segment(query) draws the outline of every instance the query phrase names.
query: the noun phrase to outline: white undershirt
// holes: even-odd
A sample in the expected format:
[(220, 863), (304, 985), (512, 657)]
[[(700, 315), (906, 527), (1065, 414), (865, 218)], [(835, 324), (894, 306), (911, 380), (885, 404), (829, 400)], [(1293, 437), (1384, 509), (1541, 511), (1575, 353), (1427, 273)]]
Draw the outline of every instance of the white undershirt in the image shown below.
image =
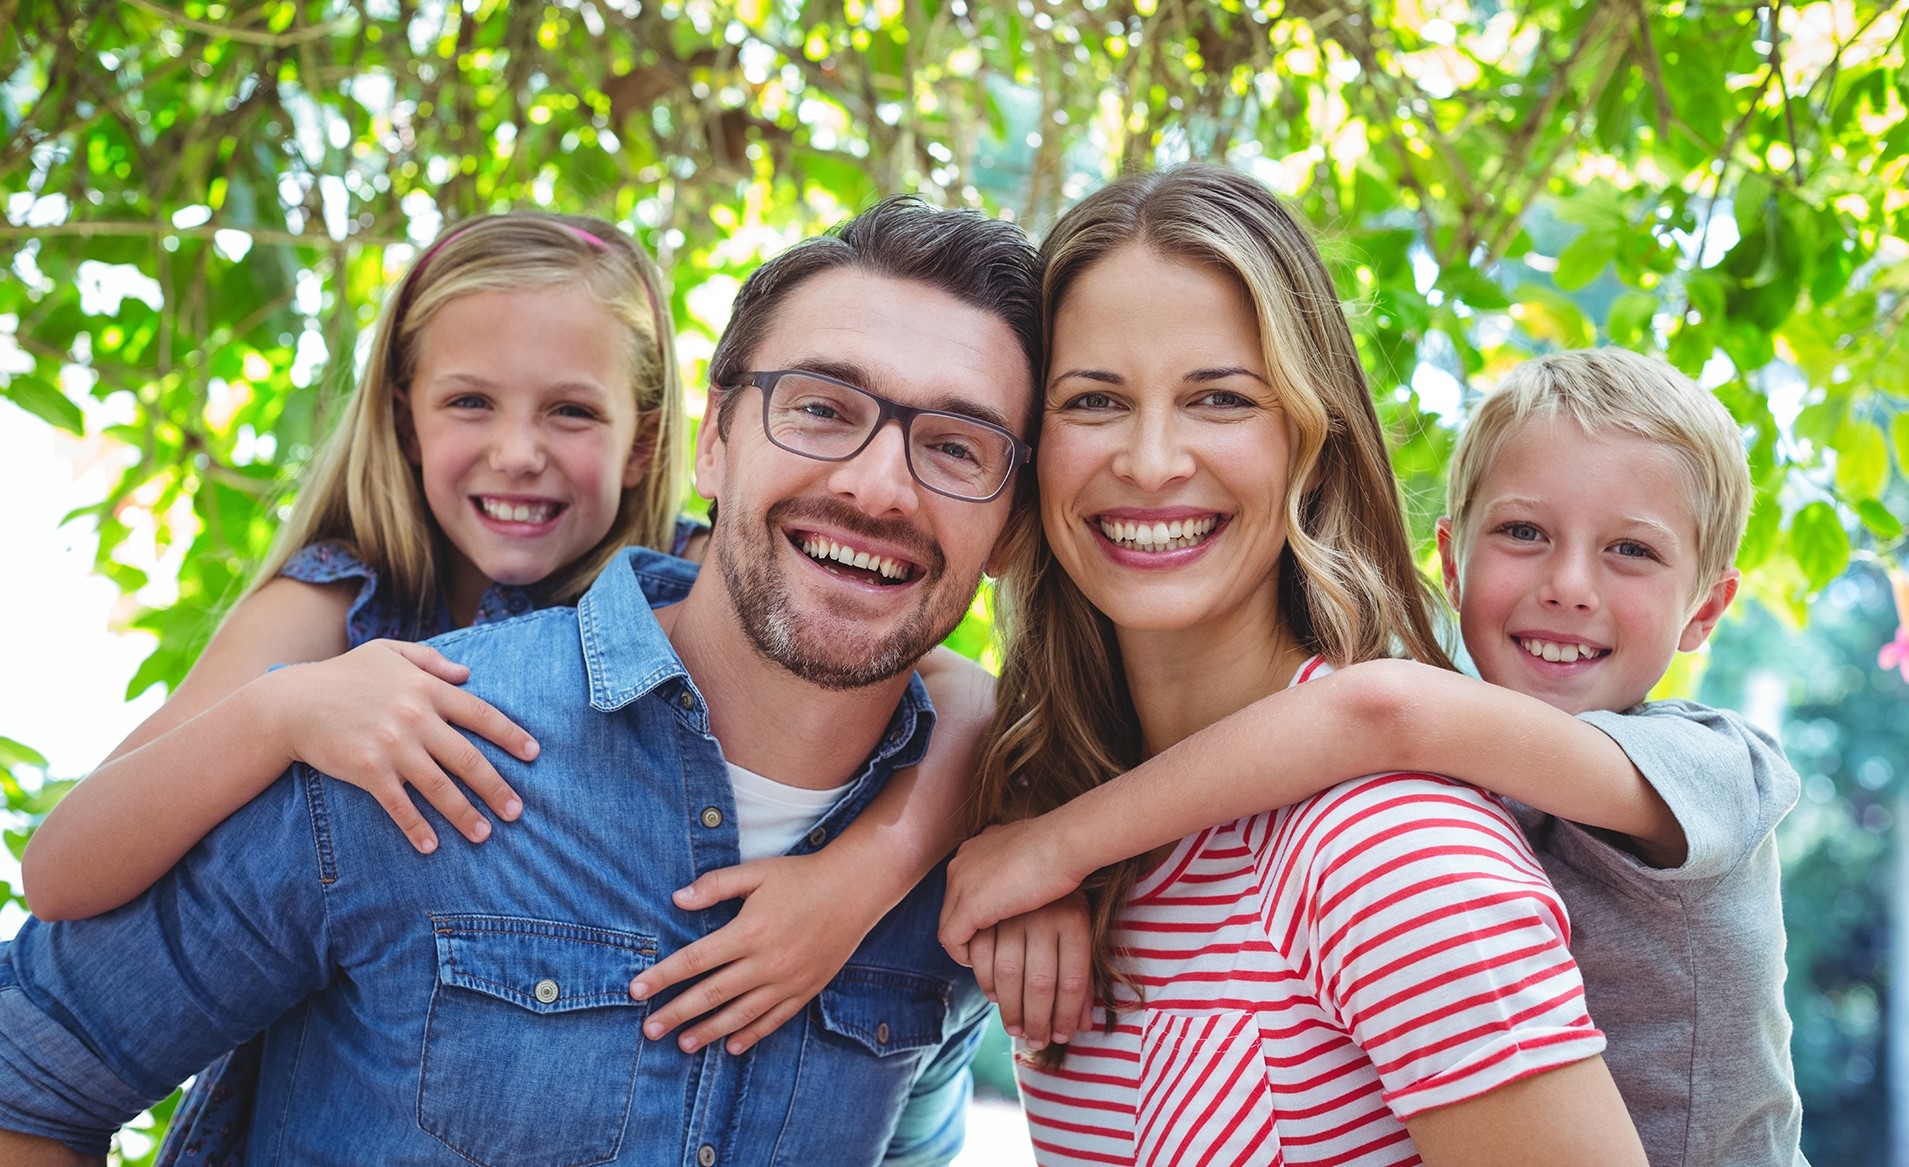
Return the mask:
[(799, 841), (845, 796), (854, 781), (830, 789), (816, 790), (786, 785), (731, 763), (726, 763), (732, 781), (741, 860), (783, 855)]

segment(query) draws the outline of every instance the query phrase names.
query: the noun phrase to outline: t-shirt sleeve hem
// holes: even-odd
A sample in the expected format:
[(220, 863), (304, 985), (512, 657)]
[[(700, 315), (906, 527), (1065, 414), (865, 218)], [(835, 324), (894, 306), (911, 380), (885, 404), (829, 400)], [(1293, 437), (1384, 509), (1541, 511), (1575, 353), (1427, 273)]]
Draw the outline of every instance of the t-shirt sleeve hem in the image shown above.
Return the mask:
[(1472, 1051), (1465, 1060), (1403, 1090), (1386, 1092), (1387, 1103), (1403, 1122), (1427, 1111), (1469, 1101), (1515, 1082), (1601, 1054), (1607, 1045), (1604, 1034), (1597, 1029), (1571, 1027), (1536, 1031), (1522, 1030)]

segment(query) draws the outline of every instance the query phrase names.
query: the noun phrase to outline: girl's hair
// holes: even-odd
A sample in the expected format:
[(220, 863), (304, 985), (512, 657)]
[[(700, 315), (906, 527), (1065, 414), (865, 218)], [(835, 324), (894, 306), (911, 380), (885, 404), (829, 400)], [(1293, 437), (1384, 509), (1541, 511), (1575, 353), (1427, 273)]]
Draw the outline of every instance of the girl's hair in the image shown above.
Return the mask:
[[(1265, 362), (1294, 436), (1286, 496), (1287, 546), (1278, 563), (1278, 598), (1285, 623), (1308, 650), (1340, 665), (1402, 652), (1450, 668), (1430, 621), (1431, 586), (1413, 562), (1384, 438), (1335, 290), (1309, 234), (1279, 200), (1254, 180), (1221, 166), (1186, 165), (1121, 177), (1079, 203), (1061, 218), (1043, 245), (1045, 314), (1050, 354), (1054, 320), (1071, 287), (1088, 269), (1126, 247), (1139, 246), (1222, 273), (1244, 290), (1257, 317)], [(1017, 510), (1005, 537), (999, 586), (1007, 637), (992, 734), (980, 766), (979, 823), (1039, 814), (1062, 804), (1141, 762), (1141, 741), (1112, 623), (1086, 599), (1056, 562), (1040, 532), (1039, 506)], [(1108, 940), (1113, 917), (1145, 860), (1135, 857), (1102, 870), (1087, 881), (1094, 976), (1102, 1001), (1112, 1001), (1115, 982), (1133, 984), (1118, 971)]]
[(377, 323), (364, 372), (338, 423), (318, 452), (300, 488), (293, 513), (250, 588), (271, 580), (299, 547), (326, 540), (342, 542), (377, 573), (395, 601), (422, 617), (435, 603), (442, 550), (440, 529), (428, 510), (418, 471), (401, 449), (396, 395), (407, 388), (417, 369), (423, 330), (439, 310), (458, 297), (487, 292), (583, 286), (628, 330), (628, 374), (638, 417), (638, 442), (648, 446), (649, 467), (640, 484), (623, 492), (613, 527), (593, 549), (549, 578), (545, 596), (556, 602), (573, 602), (620, 549), (635, 544), (669, 552), (686, 468), (684, 409), (666, 284), (652, 260), (626, 234), (599, 219), (519, 210), (483, 217), (451, 227), (427, 249), (387, 299)]

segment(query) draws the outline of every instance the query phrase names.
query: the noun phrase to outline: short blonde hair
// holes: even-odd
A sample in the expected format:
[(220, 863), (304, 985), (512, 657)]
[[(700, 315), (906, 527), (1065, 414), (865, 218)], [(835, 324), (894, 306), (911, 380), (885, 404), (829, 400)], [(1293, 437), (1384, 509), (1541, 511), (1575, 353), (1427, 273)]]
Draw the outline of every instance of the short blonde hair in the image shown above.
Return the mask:
[(1733, 562), (1747, 524), (1753, 493), (1741, 429), (1722, 404), (1690, 379), (1664, 362), (1622, 348), (1609, 347), (1548, 354), (1526, 361), (1510, 372), (1473, 412), (1457, 445), (1448, 481), (1447, 512), (1462, 548), (1476, 493), (1507, 442), (1527, 422), (1567, 417), (1592, 433), (1612, 430), (1632, 434), (1667, 448), (1681, 467), (1697, 522), (1698, 594), (1710, 587)]
[(423, 328), (445, 304), (469, 294), (573, 286), (588, 289), (627, 330), (630, 389), (639, 420), (638, 441), (649, 445), (647, 472), (635, 487), (624, 490), (612, 528), (593, 549), (546, 581), (549, 600), (573, 604), (604, 566), (629, 544), (670, 552), (687, 466), (686, 426), (667, 287), (651, 258), (624, 233), (606, 222), (579, 216), (515, 210), (449, 226), (387, 295), (359, 383), (301, 485), (293, 513), (251, 587), (270, 581), (294, 552), (315, 541), (341, 541), (374, 570), (406, 610), (421, 617), (435, 604), (442, 562), (441, 533), (427, 506), (418, 472), (402, 451), (396, 398), (415, 373)]

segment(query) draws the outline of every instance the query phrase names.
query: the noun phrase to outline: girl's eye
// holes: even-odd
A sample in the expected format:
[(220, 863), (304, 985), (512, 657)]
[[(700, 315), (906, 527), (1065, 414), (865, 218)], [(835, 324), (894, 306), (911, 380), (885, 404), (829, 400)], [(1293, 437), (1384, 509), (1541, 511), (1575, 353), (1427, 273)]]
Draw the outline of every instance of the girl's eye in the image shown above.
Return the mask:
[(481, 409), (486, 407), (488, 403), (481, 395), (472, 393), (460, 395), (449, 400), (447, 406), (454, 409)]
[(590, 420), (595, 420), (599, 416), (595, 410), (587, 406), (571, 403), (566, 403), (556, 407), (555, 412), (560, 417)]

